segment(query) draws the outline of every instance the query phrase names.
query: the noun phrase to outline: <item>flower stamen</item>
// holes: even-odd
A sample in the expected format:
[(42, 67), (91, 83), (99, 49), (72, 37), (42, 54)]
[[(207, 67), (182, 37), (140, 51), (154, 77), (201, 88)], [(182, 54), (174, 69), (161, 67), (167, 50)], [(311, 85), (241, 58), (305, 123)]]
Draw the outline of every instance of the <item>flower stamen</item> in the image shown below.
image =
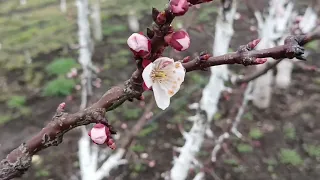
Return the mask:
[(151, 77), (153, 81), (158, 80), (156, 81), (161, 81), (163, 79), (167, 77), (167, 75), (164, 71), (154, 70), (153, 70), (151, 74)]

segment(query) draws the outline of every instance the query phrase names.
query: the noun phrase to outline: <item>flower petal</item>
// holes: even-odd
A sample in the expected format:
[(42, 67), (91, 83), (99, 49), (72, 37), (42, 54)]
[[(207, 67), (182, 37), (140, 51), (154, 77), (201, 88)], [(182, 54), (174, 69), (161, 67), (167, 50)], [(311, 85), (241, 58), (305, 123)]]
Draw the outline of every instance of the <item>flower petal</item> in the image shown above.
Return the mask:
[(180, 84), (183, 82), (185, 77), (186, 71), (182, 64), (180, 63), (182, 62), (176, 62), (174, 63), (175, 71), (172, 72), (175, 74), (175, 77)]
[(177, 93), (180, 88), (181, 85), (184, 80), (185, 74), (185, 70), (181, 63), (179, 62), (175, 62), (172, 69), (167, 69), (165, 72), (167, 76), (165, 80), (160, 83), (160, 87), (166, 92), (169, 97), (171, 97)]
[(153, 89), (155, 100), (157, 105), (160, 109), (164, 110), (169, 106), (170, 102), (170, 97), (169, 97), (164, 89), (160, 87), (159, 83), (154, 83), (153, 85)]
[(180, 16), (185, 14), (188, 10), (189, 6), (189, 4), (187, 0), (171, 0), (170, 3), (171, 10), (176, 16)]
[(93, 127), (90, 132), (90, 136), (93, 142), (95, 142), (97, 144), (102, 144), (106, 141), (107, 137), (106, 132), (106, 127), (104, 126), (102, 127)]
[(149, 88), (153, 85), (153, 81), (151, 77), (151, 73), (154, 67), (154, 64), (153, 63), (149, 63), (151, 64), (147, 65), (143, 71), (142, 76), (146, 86)]
[(182, 51), (183, 51), (189, 48), (190, 44), (190, 38), (187, 36), (183, 37), (185, 38), (175, 40), (182, 46), (181, 52)]
[(190, 38), (187, 32), (183, 30), (179, 30), (179, 31), (174, 32), (171, 37), (171, 39), (169, 43), (169, 45), (173, 47), (174, 49), (179, 51), (183, 51), (189, 48), (190, 44)]
[(161, 57), (157, 59), (153, 62), (155, 65), (155, 69), (156, 69), (160, 70), (159, 69), (163, 70), (164, 69), (169, 68), (173, 65), (174, 61), (173, 59), (166, 57)]
[(142, 35), (137, 33), (134, 33), (128, 38), (127, 43), (130, 48), (136, 52), (143, 51), (149, 52), (150, 51), (149, 46), (149, 41), (146, 37)]

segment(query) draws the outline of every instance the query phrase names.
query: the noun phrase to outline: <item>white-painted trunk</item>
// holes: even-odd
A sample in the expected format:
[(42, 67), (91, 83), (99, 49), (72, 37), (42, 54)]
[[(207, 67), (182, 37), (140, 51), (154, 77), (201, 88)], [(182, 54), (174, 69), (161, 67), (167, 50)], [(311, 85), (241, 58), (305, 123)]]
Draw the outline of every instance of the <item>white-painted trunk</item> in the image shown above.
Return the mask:
[(195, 180), (205, 180), (205, 173), (204, 172), (200, 172), (192, 179)]
[(310, 7), (308, 7), (303, 17), (303, 18), (299, 24), (299, 26), (302, 31), (302, 33), (308, 33), (310, 32), (316, 27), (317, 23), (317, 15), (315, 11)]
[(78, 33), (80, 50), (79, 51), (79, 58), (78, 60), (82, 67), (83, 71), (82, 78), (81, 76), (82, 92), (82, 100), (80, 107), (83, 110), (86, 106), (86, 100), (87, 95), (91, 95), (92, 93), (92, 72), (90, 67), (92, 66), (91, 55), (92, 57), (91, 46), (90, 25), (88, 19), (88, 0), (77, 0), (76, 3), (78, 11)]
[(176, 159), (176, 156), (173, 161), (174, 164), (171, 170), (170, 175), (171, 179), (174, 180), (183, 180), (187, 178), (189, 170), (193, 167), (193, 162), (195, 158), (195, 156), (199, 151), (203, 142), (205, 133), (204, 129), (208, 128), (207, 127), (207, 124), (206, 119), (199, 114), (197, 114), (194, 118), (194, 122), (192, 127), (190, 131), (188, 132), (184, 132), (183, 135), (186, 141), (183, 147), (179, 148), (180, 155)]
[(108, 158), (96, 172), (94, 177), (93, 175), (91, 178), (91, 180), (101, 180), (104, 178), (108, 178), (110, 174), (111, 170), (112, 170), (119, 166), (127, 163), (127, 160), (125, 159), (123, 159), (123, 157), (126, 151), (125, 149), (119, 148), (117, 151)]
[(26, 5), (27, 4), (27, 0), (20, 0), (20, 5)]
[[(223, 66), (211, 67), (211, 74), (209, 82), (203, 91), (202, 97), (198, 106), (200, 109), (194, 117), (190, 117), (194, 122), (192, 127), (189, 132), (183, 132), (183, 135), (186, 141), (183, 147), (179, 148), (178, 149), (180, 153), (179, 157), (174, 158), (174, 163), (172, 168), (170, 172), (170, 179), (175, 180), (183, 180), (187, 178), (190, 168), (194, 167), (194, 163), (195, 157), (199, 151), (202, 145), (206, 132), (211, 132), (209, 133), (212, 137), (214, 135), (210, 129), (209, 125), (214, 115), (218, 109), (218, 104), (222, 91), (225, 90), (224, 81), (228, 79), (228, 69), (226, 65), (221, 65)], [(233, 1), (233, 5), (231, 10), (226, 13), (226, 20), (222, 17), (222, 13), (218, 16), (216, 24), (215, 37), (213, 53), (216, 56), (227, 53), (229, 46), (230, 40), (233, 34), (233, 20), (235, 15), (236, 9), (236, 1)], [(200, 179), (204, 176), (202, 174), (198, 174), (194, 179)], [(204, 110), (205, 114), (202, 113)]]
[(128, 15), (128, 18), (127, 18), (129, 29), (134, 32), (138, 32), (139, 30), (139, 21), (135, 11), (133, 10), (131, 10)]
[[(293, 60), (286, 59), (284, 60), (278, 64), (277, 69), (277, 74), (275, 78), (275, 82), (277, 86), (277, 87), (285, 89), (288, 88), (291, 83), (292, 78)], [(311, 7), (308, 7), (302, 19), (298, 25), (302, 32), (302, 33), (306, 33), (310, 32), (316, 27), (317, 21), (317, 16), (315, 12), (313, 11)], [(279, 45), (283, 44), (284, 40), (283, 38), (278, 44)]]
[[(78, 34), (80, 50), (79, 51), (79, 58), (78, 60), (81, 65), (83, 70), (83, 74), (81, 76), (82, 91), (81, 96), (81, 102), (80, 109), (85, 109), (87, 105), (87, 96), (92, 93), (92, 89), (91, 82), (92, 74), (91, 70), (92, 64), (91, 58), (92, 54), (90, 46), (91, 45), (90, 26), (88, 19), (88, 0), (77, 0), (76, 3), (78, 11)], [(92, 176), (94, 178), (97, 167), (97, 163), (98, 151), (97, 147), (91, 147), (91, 141), (88, 135), (85, 127), (82, 127), (82, 135), (78, 143), (79, 151), (78, 155), (80, 164), (80, 172), (82, 180), (92, 180)]]
[(100, 0), (95, 0), (92, 6), (92, 14), (91, 16), (92, 20), (93, 36), (96, 41), (101, 41), (103, 37), (102, 31), (101, 14), (100, 4)]
[[(78, 143), (79, 150), (78, 153), (79, 161), (80, 165), (80, 169), (81, 179), (84, 180), (95, 180), (91, 177), (94, 177), (96, 172), (96, 169), (97, 161), (93, 161), (92, 156), (93, 153), (91, 147), (91, 142), (90, 138), (87, 134), (87, 131), (85, 127), (82, 127), (82, 135)], [(96, 150), (97, 149), (93, 150), (96, 151)]]
[[(260, 12), (254, 12), (258, 22), (259, 31), (259, 35), (261, 39), (261, 41), (255, 49), (262, 49), (274, 47), (277, 39), (285, 36), (291, 21), (291, 17), (293, 13), (293, 3), (291, 2), (288, 3), (288, 0), (272, 0), (270, 3), (269, 10), (267, 16), (263, 18)], [(264, 109), (270, 106), (271, 99), (272, 95), (272, 85), (274, 77), (273, 76), (273, 70), (268, 70), (270, 71), (255, 80), (254, 79), (253, 102), (254, 105), (259, 108)], [(273, 61), (269, 58), (266, 64), (256, 66), (258, 71), (265, 68), (268, 62), (269, 63)], [(285, 81), (288, 79), (282, 79)]]
[[(272, 92), (273, 72), (273, 70), (269, 70), (268, 72), (254, 80), (254, 89), (252, 93), (253, 97), (253, 104), (257, 107), (262, 109), (268, 107), (270, 103), (271, 99)], [(270, 48), (274, 46), (274, 43), (265, 36), (261, 40), (259, 44), (257, 45), (256, 49), (261, 49)], [(273, 61), (273, 59), (269, 57), (267, 63), (261, 65), (257, 65), (256, 67), (256, 71), (259, 71), (265, 68), (266, 68), (268, 62), (269, 63)]]
[(67, 11), (67, 5), (66, 0), (60, 0), (60, 8), (61, 12), (66, 13)]

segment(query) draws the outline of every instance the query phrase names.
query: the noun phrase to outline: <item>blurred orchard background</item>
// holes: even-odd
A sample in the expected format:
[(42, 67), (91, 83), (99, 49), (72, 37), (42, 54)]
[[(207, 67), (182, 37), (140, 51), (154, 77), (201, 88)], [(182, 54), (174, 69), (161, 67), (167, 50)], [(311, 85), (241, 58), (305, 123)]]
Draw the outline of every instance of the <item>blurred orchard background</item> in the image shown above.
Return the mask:
[[(235, 96), (243, 86), (235, 86), (228, 80), (219, 85), (211, 84), (206, 91), (219, 92), (215, 100), (220, 102), (214, 106), (210, 106), (212, 114), (208, 120), (209, 129), (204, 130), (200, 135), (193, 129), (196, 122), (191, 120), (199, 113), (193, 110), (204, 96), (203, 91), (216, 71), (195, 71), (187, 74), (185, 81), (178, 94), (172, 98), (170, 107), (164, 111), (154, 105), (152, 92), (146, 92), (144, 101), (125, 102), (121, 107), (107, 113), (107, 118), (119, 133), (115, 137), (118, 150), (111, 150), (105, 146), (99, 146), (91, 143), (83, 128), (73, 130), (66, 134), (62, 144), (47, 149), (32, 158), (32, 166), (21, 179), (30, 180), (60, 180), (137, 179), (141, 180), (168, 179), (170, 173), (186, 174), (187, 176), (173, 179), (254, 180), (320, 180), (320, 69), (320, 41), (314, 41), (306, 45), (307, 62), (283, 60), (274, 71), (267, 72), (260, 85), (252, 86), (259, 92), (265, 93), (262, 99), (250, 97), (257, 94), (254, 89), (251, 94), (246, 107), (233, 107), (243, 101)], [(68, 111), (75, 112), (80, 108), (82, 91), (81, 82), (82, 67), (79, 61), (79, 51), (82, 47), (79, 43), (79, 39), (84, 38), (88, 44), (86, 48), (91, 54), (92, 85), (93, 93), (88, 98), (88, 105), (98, 100), (110, 86), (121, 84), (130, 77), (136, 65), (127, 44), (127, 38), (134, 32), (146, 32), (146, 28), (152, 24), (151, 10), (153, 6), (161, 11), (169, 1), (165, 0), (0, 0), (0, 159), (5, 158), (8, 153), (42, 129), (51, 119), (58, 105), (62, 102), (66, 102)], [(173, 27), (187, 29), (191, 39), (191, 46), (187, 51), (177, 52), (170, 48), (166, 50), (165, 55), (176, 60), (189, 56), (194, 57), (203, 51), (216, 54), (223, 54), (234, 51), (240, 46), (258, 38), (266, 39), (261, 49), (283, 44), (282, 38), (292, 33), (307, 33), (320, 26), (318, 21), (320, 6), (320, 2), (315, 0), (216, 0), (190, 9), (186, 15), (175, 19)], [(229, 75), (245, 74), (255, 71), (260, 67), (245, 67), (241, 65), (231, 65)], [(147, 116), (148, 121), (144, 121), (134, 137), (130, 137), (133, 127)], [(223, 31), (219, 41), (214, 42), (218, 27)], [(79, 31), (82, 26), (90, 36), (80, 37)], [(119, 151), (123, 146), (125, 152), (119, 155)], [(130, 142), (123, 142), (127, 137), (131, 138)], [(215, 66), (221, 70), (227, 67)], [(235, 117), (241, 109), (240, 117)], [(103, 166), (108, 161), (109, 167)], [(229, 134), (230, 124), (233, 128)], [(199, 137), (192, 140), (190, 136)], [(115, 158), (115, 152), (120, 156)]]

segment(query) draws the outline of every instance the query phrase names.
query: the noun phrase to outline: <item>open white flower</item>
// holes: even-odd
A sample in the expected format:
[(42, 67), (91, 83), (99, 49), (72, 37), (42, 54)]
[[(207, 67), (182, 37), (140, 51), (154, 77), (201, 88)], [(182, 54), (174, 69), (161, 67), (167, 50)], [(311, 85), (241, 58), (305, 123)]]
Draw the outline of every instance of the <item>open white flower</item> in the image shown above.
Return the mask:
[(145, 84), (148, 88), (152, 87), (157, 106), (164, 110), (169, 106), (170, 102), (170, 98), (177, 93), (180, 88), (180, 86), (184, 80), (185, 74), (185, 70), (180, 62), (174, 62), (174, 60), (167, 57), (160, 57), (153, 62), (146, 66), (143, 72), (142, 76), (144, 80)]

